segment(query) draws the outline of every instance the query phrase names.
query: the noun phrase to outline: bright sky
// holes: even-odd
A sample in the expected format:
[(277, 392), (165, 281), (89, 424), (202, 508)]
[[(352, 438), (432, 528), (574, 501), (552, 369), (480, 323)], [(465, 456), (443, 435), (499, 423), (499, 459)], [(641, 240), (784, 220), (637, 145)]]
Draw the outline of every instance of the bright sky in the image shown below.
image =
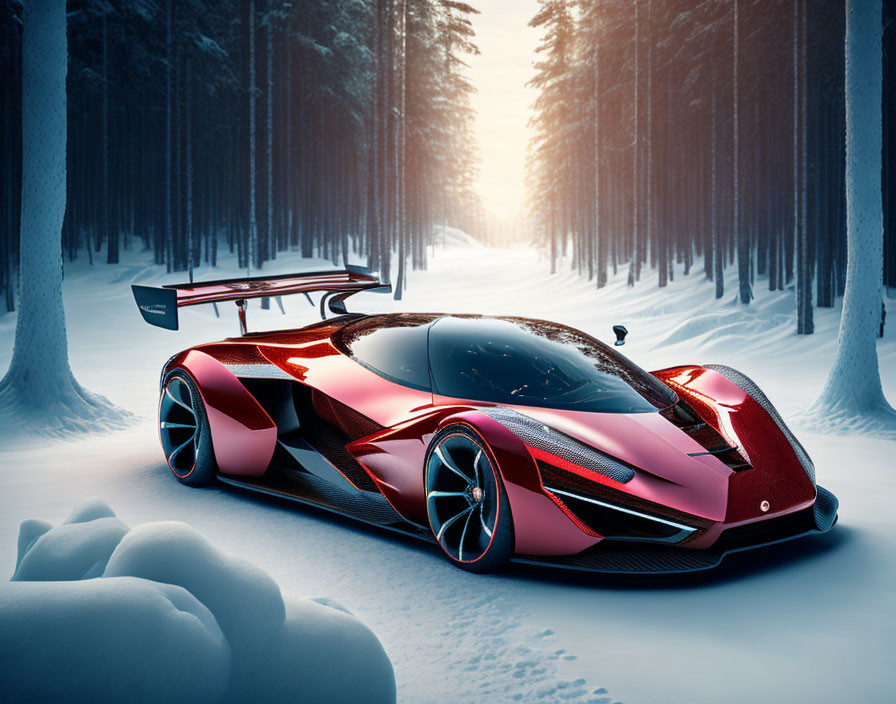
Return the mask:
[(473, 97), (473, 106), (477, 112), (476, 128), (481, 159), (479, 189), (486, 207), (499, 217), (512, 217), (522, 210), (525, 199), (524, 171), (528, 132), (526, 125), (535, 93), (524, 85), (533, 75), (534, 50), (538, 42), (538, 32), (526, 26), (538, 9), (537, 0), (471, 0), (471, 4), (482, 13), (472, 18), (476, 34), (475, 40), (482, 55), (470, 58), (470, 77), (479, 91)]

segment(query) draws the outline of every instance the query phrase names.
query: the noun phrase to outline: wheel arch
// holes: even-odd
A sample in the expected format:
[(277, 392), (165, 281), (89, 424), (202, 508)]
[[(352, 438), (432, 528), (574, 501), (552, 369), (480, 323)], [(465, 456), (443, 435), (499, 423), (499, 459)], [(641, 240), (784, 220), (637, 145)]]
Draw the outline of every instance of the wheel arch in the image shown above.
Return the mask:
[(203, 351), (192, 349), (180, 353), (171, 358), (163, 368), (162, 380), (166, 379), (172, 371), (180, 370), (189, 375), (200, 392), (208, 420), (215, 459), (220, 472), (224, 474), (259, 476), (266, 471), (276, 446), (277, 438), (277, 427), (273, 420), (241, 382), (219, 361)]
[(451, 414), (443, 418), (436, 429), (436, 433), (451, 425), (460, 424), (469, 428), (482, 439), (490, 452), (505, 489), (513, 520), (516, 555), (565, 555), (577, 553), (597, 543), (600, 539), (583, 532), (545, 493), (536, 462), (521, 439), (497, 420), (475, 409), (470, 409)]

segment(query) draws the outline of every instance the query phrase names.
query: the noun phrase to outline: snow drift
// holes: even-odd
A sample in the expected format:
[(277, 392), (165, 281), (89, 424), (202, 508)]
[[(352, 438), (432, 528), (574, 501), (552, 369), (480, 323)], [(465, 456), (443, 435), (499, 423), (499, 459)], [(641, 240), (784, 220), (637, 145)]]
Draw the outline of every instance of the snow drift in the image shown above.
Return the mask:
[(242, 701), (252, 697), (262, 701), (392, 702), (396, 699), (393, 668), (376, 636), (343, 607), (328, 600), (284, 600), (275, 581), (264, 571), (241, 558), (221, 552), (188, 524), (176, 522), (147, 523), (130, 530), (105, 503), (94, 499), (77, 508), (60, 527), (41, 521), (24, 521), (20, 529), (17, 563), (11, 583), (0, 586), (0, 672), (5, 688), (5, 701), (59, 700)]

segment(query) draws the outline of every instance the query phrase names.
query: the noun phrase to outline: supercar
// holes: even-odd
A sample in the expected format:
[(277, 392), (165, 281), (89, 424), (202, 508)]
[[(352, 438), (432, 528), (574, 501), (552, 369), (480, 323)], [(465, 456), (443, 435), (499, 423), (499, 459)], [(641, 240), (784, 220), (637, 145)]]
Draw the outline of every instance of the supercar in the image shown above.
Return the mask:
[[(390, 290), (366, 269), (347, 269), (152, 287), (133, 286), (135, 299), (146, 322), (177, 330), (179, 307), (235, 300), (242, 336), (184, 349), (162, 367), (158, 432), (169, 468), (178, 481), (194, 487), (221, 482), (309, 504), (433, 542), (453, 564), (482, 572), (512, 561), (605, 572), (679, 572), (713, 568), (728, 553), (831, 530), (837, 518), (838, 499), (816, 483), (813, 462), (760, 389), (747, 376), (722, 365), (685, 365), (648, 373), (604, 343), (566, 325), (525, 318), (423, 313), (355, 314), (346, 312), (345, 300), (356, 292)], [(247, 299), (319, 292), (322, 321), (297, 329), (263, 333), (246, 331)], [(616, 326), (617, 345), (624, 343), (625, 328)]]

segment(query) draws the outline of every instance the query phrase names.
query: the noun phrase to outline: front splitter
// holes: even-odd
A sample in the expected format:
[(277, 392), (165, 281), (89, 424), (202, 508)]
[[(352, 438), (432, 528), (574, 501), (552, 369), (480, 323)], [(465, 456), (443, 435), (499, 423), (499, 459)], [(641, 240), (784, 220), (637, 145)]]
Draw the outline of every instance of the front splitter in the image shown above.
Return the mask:
[(581, 553), (570, 556), (547, 557), (543, 556), (516, 556), (513, 561), (526, 564), (573, 570), (617, 574), (643, 574), (682, 573), (706, 570), (717, 567), (726, 556), (739, 552), (757, 549), (831, 531), (837, 521), (838, 501), (832, 493), (818, 485), (815, 505), (805, 511), (804, 521), (790, 520), (785, 529), (754, 540), (724, 540), (725, 533), (714, 546), (699, 550), (690, 550), (685, 548), (606, 540)]

